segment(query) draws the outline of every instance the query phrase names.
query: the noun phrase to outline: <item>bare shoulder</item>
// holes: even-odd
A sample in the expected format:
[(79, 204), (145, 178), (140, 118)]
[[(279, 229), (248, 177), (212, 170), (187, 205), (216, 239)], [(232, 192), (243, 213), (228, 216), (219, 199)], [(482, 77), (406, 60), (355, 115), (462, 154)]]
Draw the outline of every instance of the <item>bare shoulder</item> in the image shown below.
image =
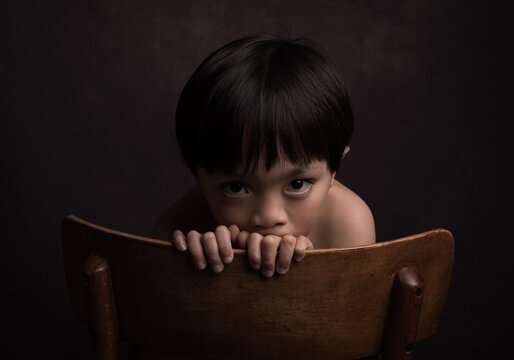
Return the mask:
[(195, 187), (176, 202), (168, 207), (158, 218), (154, 226), (152, 237), (158, 239), (170, 241), (173, 230), (181, 230), (185, 234), (191, 230), (195, 230), (202, 232), (215, 228), (215, 223), (204, 197), (198, 187)]
[(375, 228), (373, 216), (367, 204), (355, 193), (347, 187), (337, 181), (336, 180), (330, 189), (324, 219), (325, 235), (327, 239), (330, 239), (327, 247), (335, 248), (340, 247), (345, 247), (360, 246), (375, 243)]

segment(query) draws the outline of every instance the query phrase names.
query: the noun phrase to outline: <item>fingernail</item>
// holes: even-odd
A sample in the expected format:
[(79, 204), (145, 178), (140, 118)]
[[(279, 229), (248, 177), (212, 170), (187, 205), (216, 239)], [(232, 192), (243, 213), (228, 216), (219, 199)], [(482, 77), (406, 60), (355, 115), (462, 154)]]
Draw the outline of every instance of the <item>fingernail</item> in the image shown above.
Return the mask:
[(285, 267), (278, 267), (277, 270), (278, 273), (283, 275), (284, 274), (287, 272), (287, 268)]
[(255, 263), (251, 264), (251, 267), (255, 270), (259, 270), (260, 268), (260, 264), (258, 263)]
[(228, 256), (223, 259), (223, 260), (225, 264), (231, 263), (233, 260), (233, 256)]
[(214, 272), (219, 273), (223, 270), (223, 266), (221, 265), (215, 265), (214, 267), (213, 265), (213, 270)]
[(272, 277), (273, 275), (273, 271), (271, 270), (265, 270), (263, 273), (264, 276), (267, 277)]
[(303, 260), (303, 257), (295, 257), (295, 261), (299, 262)]
[(185, 251), (186, 249), (186, 247), (184, 243), (179, 243), (177, 246), (178, 250), (181, 251)]
[(202, 270), (206, 267), (206, 263), (202, 261), (199, 261), (197, 264), (197, 268), (201, 270)]

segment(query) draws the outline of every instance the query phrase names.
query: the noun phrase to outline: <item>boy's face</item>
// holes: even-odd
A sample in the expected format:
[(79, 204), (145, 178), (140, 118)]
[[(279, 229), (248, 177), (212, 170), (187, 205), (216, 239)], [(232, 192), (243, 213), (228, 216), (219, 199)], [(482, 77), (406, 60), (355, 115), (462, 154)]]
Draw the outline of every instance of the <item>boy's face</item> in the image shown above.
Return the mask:
[(235, 224), (242, 230), (250, 232), (257, 232), (263, 235), (308, 235), (313, 229), (327, 197), (329, 189), (333, 184), (335, 174), (331, 173), (325, 161), (315, 161), (305, 166), (292, 163), (288, 161), (279, 161), (268, 171), (261, 165), (262, 161), (253, 173), (241, 174), (209, 173), (200, 167), (197, 172), (197, 180), (215, 219), (219, 224), (228, 225)]

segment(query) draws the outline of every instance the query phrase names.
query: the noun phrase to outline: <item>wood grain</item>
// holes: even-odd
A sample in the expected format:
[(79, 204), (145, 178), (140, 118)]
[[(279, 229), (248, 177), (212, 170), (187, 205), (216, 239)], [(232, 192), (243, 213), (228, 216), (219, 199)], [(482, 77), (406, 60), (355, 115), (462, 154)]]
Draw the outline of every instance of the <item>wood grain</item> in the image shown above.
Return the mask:
[(310, 250), (301, 263), (293, 264), (287, 275), (265, 278), (249, 267), (245, 250), (235, 250), (234, 261), (219, 274), (195, 269), (189, 255), (174, 250), (168, 242), (126, 234), (89, 223), (74, 216), (68, 216), (62, 223), (63, 253), (68, 286), (75, 314), (87, 324), (87, 295), (83, 286), (82, 267), (91, 252), (98, 255), (110, 265), (120, 338), (134, 345), (135, 352), (146, 358), (149, 352), (182, 355), (200, 358), (241, 359), (282, 359), (288, 357), (299, 359), (332, 359), (357, 358), (378, 354), (382, 349), (394, 283), (401, 268), (415, 267), (424, 284), (423, 299), (413, 342), (427, 338), (435, 333), (446, 299), (452, 269), (454, 248), (452, 234), (446, 230), (440, 229), (368, 246), (340, 249)]

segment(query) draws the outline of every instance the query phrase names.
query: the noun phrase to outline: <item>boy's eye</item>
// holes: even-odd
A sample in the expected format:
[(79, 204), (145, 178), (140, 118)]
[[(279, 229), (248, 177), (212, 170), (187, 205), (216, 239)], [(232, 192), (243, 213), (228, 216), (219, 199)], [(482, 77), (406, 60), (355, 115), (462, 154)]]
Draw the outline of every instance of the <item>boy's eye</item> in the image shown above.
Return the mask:
[(223, 186), (223, 191), (228, 194), (231, 195), (242, 195), (247, 193), (245, 186), (238, 182), (232, 182), (234, 183), (230, 183)]
[(312, 184), (313, 183), (309, 181), (304, 179), (295, 179), (288, 184), (287, 190), (288, 192), (297, 193), (302, 193), (306, 192), (311, 189)]

